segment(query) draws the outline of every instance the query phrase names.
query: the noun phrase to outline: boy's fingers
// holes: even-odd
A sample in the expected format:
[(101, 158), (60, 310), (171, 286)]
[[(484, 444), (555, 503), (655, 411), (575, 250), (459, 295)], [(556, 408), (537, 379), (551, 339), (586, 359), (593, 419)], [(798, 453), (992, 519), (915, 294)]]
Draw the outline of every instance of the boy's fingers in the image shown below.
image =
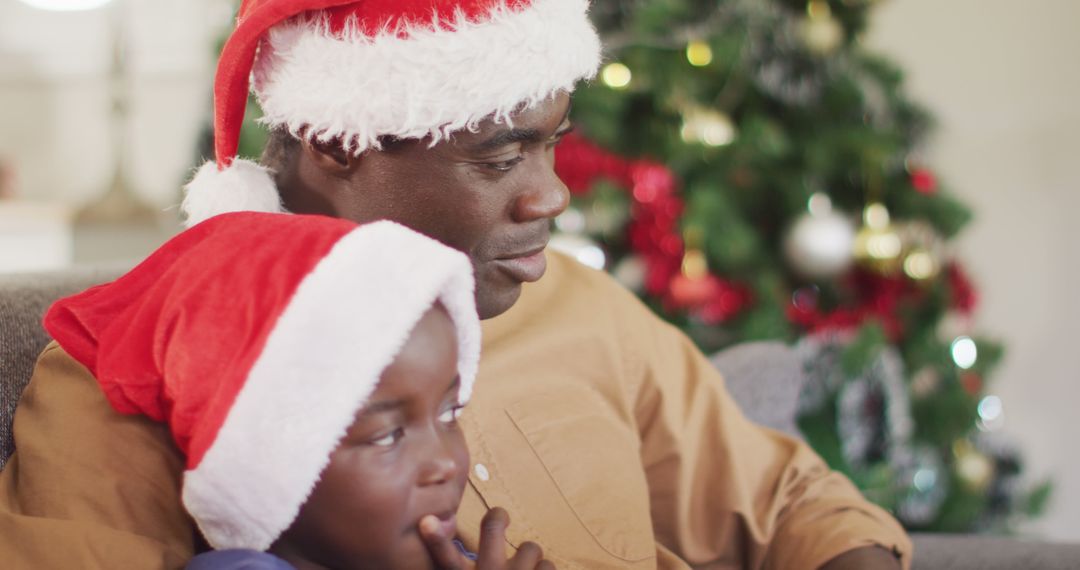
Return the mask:
[(444, 536), (438, 518), (433, 515), (428, 515), (419, 520), (419, 532), (431, 556), (436, 568), (443, 570), (464, 570), (466, 566), (464, 557), (453, 542), (453, 536)]
[(503, 570), (506, 566), (505, 541), (505, 532), (510, 522), (508, 513), (503, 508), (495, 507), (486, 513), (481, 522), (477, 564), (477, 568), (481, 570)]
[(539, 567), (543, 560), (543, 552), (540, 546), (533, 542), (524, 542), (520, 546), (508, 565), (508, 570), (533, 570)]

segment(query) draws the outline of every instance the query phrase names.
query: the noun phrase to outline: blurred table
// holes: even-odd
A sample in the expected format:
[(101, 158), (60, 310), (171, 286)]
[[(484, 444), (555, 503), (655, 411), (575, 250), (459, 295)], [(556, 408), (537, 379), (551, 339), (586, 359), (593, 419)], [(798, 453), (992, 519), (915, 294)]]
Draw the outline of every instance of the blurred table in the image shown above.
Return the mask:
[(14, 200), (0, 200), (0, 273), (44, 271), (66, 268), (74, 263), (73, 209), (65, 204)]
[(67, 204), (16, 200), (0, 200), (0, 273), (21, 273), (57, 270), (77, 265), (99, 265), (125, 262), (134, 264), (181, 230), (179, 222), (167, 216), (161, 219), (110, 223), (77, 221), (75, 208)]

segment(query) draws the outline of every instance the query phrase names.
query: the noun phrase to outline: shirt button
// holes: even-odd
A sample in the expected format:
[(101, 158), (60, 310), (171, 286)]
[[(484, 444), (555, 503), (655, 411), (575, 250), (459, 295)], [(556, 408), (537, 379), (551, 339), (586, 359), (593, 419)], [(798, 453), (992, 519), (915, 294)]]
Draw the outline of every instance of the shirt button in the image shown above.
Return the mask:
[(474, 471), (476, 475), (480, 480), (485, 482), (490, 479), (490, 474), (487, 468), (482, 464), (477, 463), (474, 468)]

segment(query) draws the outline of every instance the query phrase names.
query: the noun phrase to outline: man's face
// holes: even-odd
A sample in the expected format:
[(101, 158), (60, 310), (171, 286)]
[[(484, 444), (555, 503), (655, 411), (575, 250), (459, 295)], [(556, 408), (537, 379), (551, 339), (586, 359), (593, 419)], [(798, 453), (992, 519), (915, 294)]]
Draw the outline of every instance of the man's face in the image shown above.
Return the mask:
[(363, 154), (347, 179), (348, 191), (325, 197), (334, 215), (362, 222), (377, 219), (392, 219), (468, 254), (474, 266), (477, 285), (477, 307), (481, 318), (491, 318), (509, 309), (519, 297), (522, 283), (539, 280), (546, 266), (543, 250), (548, 242), (550, 221), (568, 207), (569, 191), (554, 172), (554, 146), (570, 128), (568, 117), (570, 97), (563, 92), (533, 108), (514, 113), (511, 126), (484, 120), (476, 132), (461, 131), (430, 148), (428, 141), (401, 141), (384, 150)]
[(301, 568), (312, 563), (329, 568), (431, 569), (432, 563), (418, 529), (418, 520), (427, 515), (437, 515), (451, 537), (456, 526), (455, 516), (465, 485), (469, 457), (464, 438), (456, 423), (458, 412), (457, 346), (454, 325), (441, 305), (427, 311), (392, 364), (382, 374), (377, 388), (336, 449), (313, 492), (292, 525), (270, 550)]

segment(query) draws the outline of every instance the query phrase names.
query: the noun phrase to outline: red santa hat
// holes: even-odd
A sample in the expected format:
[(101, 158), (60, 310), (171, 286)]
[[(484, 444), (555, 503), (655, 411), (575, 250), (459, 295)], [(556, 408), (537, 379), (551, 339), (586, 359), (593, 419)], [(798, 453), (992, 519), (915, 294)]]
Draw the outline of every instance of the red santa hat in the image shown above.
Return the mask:
[(461, 401), (468, 400), (477, 368), (480, 342), (470, 262), (464, 255), (390, 221), (361, 225), (326, 217), (239, 213), (211, 219), (169, 241), (135, 269), (117, 280), (56, 302), (45, 316), (44, 326), (63, 348), (95, 376), (111, 405), (122, 414), (140, 414), (169, 425), (178, 448), (187, 458), (182, 491), (183, 503), (213, 547), (265, 550), (291, 525), (346, 431), (423, 314), (438, 300), (446, 308), (457, 330)]
[(577, 80), (594, 76), (600, 57), (600, 42), (587, 17), (588, 0), (245, 0), (241, 5), (235, 30), (221, 53), (215, 83), (215, 161), (202, 166), (188, 185), (182, 207), (189, 225), (224, 212), (241, 210), (282, 211), (281, 202), (270, 173), (258, 164), (237, 158), (238, 139), (250, 84), (264, 112), (263, 122), (273, 128), (284, 128), (300, 139), (340, 142), (345, 150), (356, 154), (379, 146), (380, 136), (414, 139), (428, 137), (433, 144), (462, 129), (473, 129), (488, 116), (505, 123), (514, 111), (540, 102), (560, 91), (572, 91)]

